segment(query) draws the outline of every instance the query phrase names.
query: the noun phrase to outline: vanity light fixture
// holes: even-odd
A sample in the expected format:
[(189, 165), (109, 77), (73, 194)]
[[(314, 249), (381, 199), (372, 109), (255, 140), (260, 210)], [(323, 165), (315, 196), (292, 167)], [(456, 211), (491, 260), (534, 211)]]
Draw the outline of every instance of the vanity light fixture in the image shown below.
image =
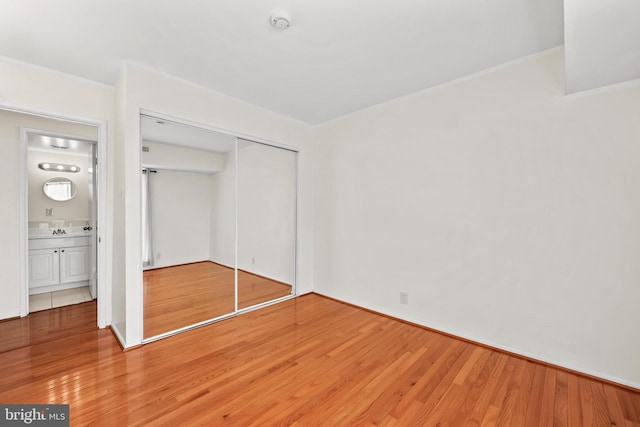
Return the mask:
[(80, 167), (73, 165), (64, 164), (50, 163), (39, 163), (38, 166), (41, 169), (47, 171), (53, 171), (62, 172), (77, 173), (80, 171)]

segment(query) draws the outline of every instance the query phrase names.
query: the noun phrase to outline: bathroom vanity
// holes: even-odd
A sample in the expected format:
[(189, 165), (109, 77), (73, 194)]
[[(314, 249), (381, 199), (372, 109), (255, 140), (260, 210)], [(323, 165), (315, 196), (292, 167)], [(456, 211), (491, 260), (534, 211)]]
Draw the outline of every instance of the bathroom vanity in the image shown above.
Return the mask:
[(89, 235), (73, 235), (66, 234), (54, 236), (30, 236), (29, 241), (29, 291), (30, 295), (79, 287), (88, 286), (90, 277), (90, 260), (91, 248)]

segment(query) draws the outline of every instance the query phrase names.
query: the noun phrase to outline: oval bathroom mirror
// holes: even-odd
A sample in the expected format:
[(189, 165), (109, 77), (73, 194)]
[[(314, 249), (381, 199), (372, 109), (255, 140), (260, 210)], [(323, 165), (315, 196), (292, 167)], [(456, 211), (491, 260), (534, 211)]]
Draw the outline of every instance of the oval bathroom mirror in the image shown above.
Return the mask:
[(71, 199), (77, 194), (77, 186), (73, 181), (67, 178), (59, 177), (55, 177), (46, 181), (43, 186), (44, 194), (49, 198), (56, 201), (66, 201)]

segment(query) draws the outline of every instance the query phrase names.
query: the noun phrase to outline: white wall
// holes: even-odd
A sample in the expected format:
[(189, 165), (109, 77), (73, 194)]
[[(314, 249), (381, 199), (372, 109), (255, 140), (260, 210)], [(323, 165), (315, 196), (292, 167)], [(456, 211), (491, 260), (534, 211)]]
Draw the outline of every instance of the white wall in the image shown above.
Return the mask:
[(207, 173), (213, 174), (224, 170), (227, 156), (223, 153), (218, 153), (185, 147), (177, 145), (148, 141), (144, 140), (142, 145), (150, 151), (142, 152), (142, 164), (147, 167), (187, 171)]
[(182, 172), (160, 170), (150, 176), (151, 188), (152, 236), (153, 240), (154, 262), (152, 268), (157, 268), (209, 260), (209, 237), (211, 206), (210, 192), (212, 185), (213, 176), (209, 174)]
[(113, 253), (119, 255), (113, 257), (112, 288), (113, 307), (112, 312), (112, 329), (119, 338), (121, 345), (126, 345), (127, 339), (127, 309), (132, 310), (127, 304), (127, 295), (126, 276), (127, 272), (126, 219), (125, 185), (126, 177), (126, 154), (125, 149), (127, 106), (126, 68), (122, 67), (116, 82), (114, 95), (115, 101), (114, 105), (115, 121), (114, 131), (115, 141), (113, 148), (113, 225), (113, 236), (112, 241)]
[(157, 172), (150, 175), (151, 193), (152, 241), (154, 256), (154, 264), (149, 269), (209, 260), (209, 246), (211, 218), (211, 190), (213, 186), (214, 173), (224, 170), (227, 156), (222, 154), (162, 143), (144, 141), (143, 146), (150, 150), (142, 153), (142, 164), (146, 167), (157, 168)]
[(231, 152), (226, 155), (228, 156), (224, 172), (216, 174), (212, 177), (211, 201), (210, 244), (210, 260), (219, 264), (231, 267), (235, 266), (236, 228), (236, 185), (235, 170), (236, 156), (235, 152)]
[[(30, 222), (48, 222), (52, 220), (89, 220), (89, 178), (88, 169), (90, 156), (89, 151), (83, 155), (75, 155), (47, 152), (29, 149), (27, 162), (28, 172), (28, 214)], [(46, 181), (55, 177), (61, 177), (71, 179), (77, 185), (77, 193), (71, 200), (63, 201), (56, 201), (49, 198), (44, 194), (43, 186)], [(76, 173), (61, 173), (53, 171), (46, 171), (38, 168), (38, 164), (46, 162), (76, 165), (80, 167), (80, 171)], [(46, 208), (53, 208), (53, 215), (48, 217), (46, 213)]]
[(214, 185), (212, 194), (211, 241), (211, 261), (232, 267), (235, 265), (235, 226), (237, 205), (238, 237), (238, 268), (288, 284), (294, 284), (295, 240), (295, 206), (296, 153), (288, 150), (255, 143), (243, 143), (238, 152), (238, 182), (235, 181), (236, 171), (235, 153), (230, 153), (225, 172), (214, 175)]
[(123, 138), (117, 141), (116, 170), (122, 170), (124, 205), (122, 216), (124, 220), (124, 242), (126, 256), (124, 298), (126, 307), (125, 314), (125, 332), (121, 334), (127, 347), (139, 344), (142, 339), (142, 278), (140, 212), (140, 109), (150, 110), (161, 114), (243, 134), (301, 148), (300, 161), (301, 165), (300, 192), (303, 196), (299, 203), (300, 230), (298, 238), (303, 243), (300, 247), (299, 280), (301, 293), (311, 290), (312, 270), (312, 227), (312, 160), (308, 148), (309, 126), (237, 100), (133, 64), (126, 64), (117, 84), (118, 101), (116, 107), (119, 122), (117, 131)]
[[(640, 321), (640, 262), (640, 120), (640, 86), (583, 97), (564, 98), (562, 53), (557, 50), (498, 70), (375, 107), (315, 128), (315, 266), (314, 285), (317, 292), (457, 335), (640, 388), (640, 341), (635, 339)], [(409, 292), (409, 305), (400, 305), (399, 291)]]
[[(113, 88), (0, 57), (0, 107), (21, 108), (44, 113), (89, 119), (98, 122), (111, 122), (113, 118)], [(14, 135), (8, 142), (5, 138), (2, 143), (3, 154), (0, 158), (0, 177), (6, 190), (0, 193), (0, 221), (3, 225), (3, 243), (0, 248), (0, 319), (19, 316), (19, 250), (20, 245), (19, 214), (19, 169), (18, 146)], [(105, 224), (103, 235), (107, 242), (107, 268), (108, 282), (111, 282), (111, 269), (110, 224)], [(111, 206), (112, 193), (108, 182), (107, 206)], [(111, 154), (111, 139), (107, 140), (108, 164)], [(105, 289), (109, 294), (106, 298), (110, 298), (110, 289)], [(112, 177), (108, 170), (105, 176)], [(106, 316), (111, 313), (102, 313)]]
[(294, 284), (295, 238), (295, 152), (259, 144), (252, 144), (238, 150), (238, 249), (238, 268), (291, 285)]

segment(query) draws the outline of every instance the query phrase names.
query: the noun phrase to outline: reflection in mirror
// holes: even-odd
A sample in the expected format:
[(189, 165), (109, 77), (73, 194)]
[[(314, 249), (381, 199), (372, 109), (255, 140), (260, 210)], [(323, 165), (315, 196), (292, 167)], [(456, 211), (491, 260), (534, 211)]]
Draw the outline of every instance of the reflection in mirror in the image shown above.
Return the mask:
[[(233, 219), (235, 201), (233, 192), (217, 192), (215, 186), (216, 176), (225, 172), (235, 147), (235, 137), (208, 130), (143, 116), (141, 120), (142, 137), (143, 233), (144, 338), (148, 338), (235, 312), (235, 276), (232, 259), (230, 264), (217, 263), (212, 257), (212, 248), (222, 244), (228, 236), (211, 235), (212, 223), (217, 220), (213, 213), (220, 211), (230, 211)], [(233, 242), (235, 225), (234, 221), (231, 225), (231, 237)]]
[(49, 198), (56, 201), (67, 201), (72, 199), (77, 193), (77, 186), (73, 181), (67, 178), (59, 177), (55, 177), (46, 181), (43, 185), (43, 193)]
[(238, 272), (238, 305), (240, 309), (269, 301), (292, 294), (295, 276), (296, 206), (296, 152), (259, 143), (239, 140), (237, 170)]
[(142, 146), (142, 202), (144, 314), (144, 339), (150, 338), (235, 313), (244, 308), (292, 295), (295, 287), (296, 197), (296, 152), (240, 139), (231, 135), (142, 115), (141, 120)]

